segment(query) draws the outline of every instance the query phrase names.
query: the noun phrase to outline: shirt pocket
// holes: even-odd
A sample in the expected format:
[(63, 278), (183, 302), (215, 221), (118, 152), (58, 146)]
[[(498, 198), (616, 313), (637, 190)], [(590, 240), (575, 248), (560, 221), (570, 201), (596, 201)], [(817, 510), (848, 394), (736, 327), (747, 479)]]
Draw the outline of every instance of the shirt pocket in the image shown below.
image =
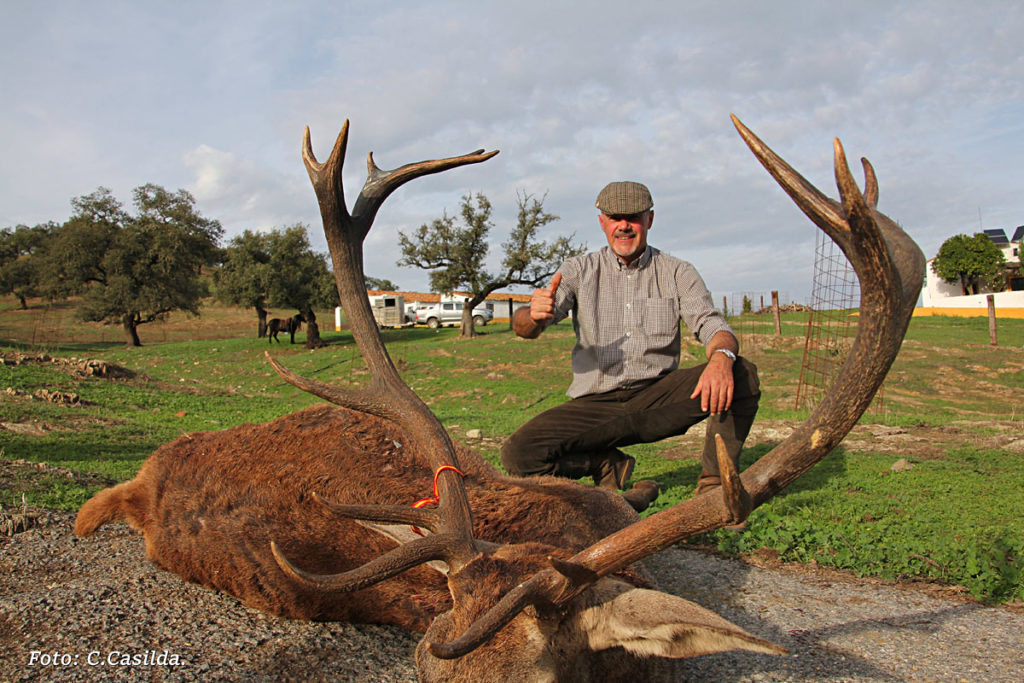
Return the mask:
[(652, 347), (668, 347), (679, 335), (679, 317), (678, 300), (671, 298), (654, 298), (644, 300), (643, 329)]

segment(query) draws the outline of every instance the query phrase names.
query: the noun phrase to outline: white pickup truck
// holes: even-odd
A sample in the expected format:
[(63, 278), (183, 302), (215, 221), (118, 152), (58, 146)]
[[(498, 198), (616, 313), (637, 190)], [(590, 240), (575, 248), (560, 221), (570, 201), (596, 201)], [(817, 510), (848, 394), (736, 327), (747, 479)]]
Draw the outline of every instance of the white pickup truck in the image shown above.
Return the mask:
[[(461, 325), (463, 310), (463, 302), (443, 302), (438, 304), (434, 304), (417, 307), (415, 311), (415, 322), (419, 324), (425, 324), (432, 329), (436, 329), (444, 325)], [(493, 319), (493, 312), (483, 306), (478, 306), (473, 311), (473, 324), (477, 327), (485, 325)]]

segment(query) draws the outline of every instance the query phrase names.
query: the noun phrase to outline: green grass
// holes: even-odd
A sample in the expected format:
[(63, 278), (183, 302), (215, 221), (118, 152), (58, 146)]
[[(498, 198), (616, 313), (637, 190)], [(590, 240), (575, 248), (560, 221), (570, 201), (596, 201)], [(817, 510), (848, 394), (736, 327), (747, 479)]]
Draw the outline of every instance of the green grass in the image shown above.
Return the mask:
[[(979, 599), (990, 601), (1024, 600), (1024, 456), (990, 445), (1008, 434), (1024, 439), (1024, 321), (1000, 321), (998, 348), (989, 346), (985, 319), (923, 318), (912, 321), (906, 341), (883, 390), (882, 409), (869, 412), (860, 423), (903, 426), (908, 430), (930, 430), (927, 442), (909, 442), (903, 453), (856, 449), (845, 443), (791, 487), (753, 513), (750, 530), (742, 535), (721, 531), (693, 540), (735, 555), (770, 547), (784, 559), (828, 565), (860, 574), (888, 578), (923, 578), (965, 586)], [(88, 476), (74, 480), (46, 470), (0, 480), (0, 505), (21, 503), (74, 509), (108, 481), (127, 480), (155, 447), (190, 431), (223, 429), (243, 422), (263, 422), (319, 401), (278, 379), (264, 359), (267, 342), (250, 337), (255, 318), (243, 311), (212, 309), (232, 322), (218, 328), (222, 338), (213, 337), (214, 322), (204, 320), (199, 340), (187, 338), (195, 319), (178, 319), (142, 331), (143, 347), (130, 350), (100, 327), (57, 321), (53, 308), (22, 312), (0, 298), (0, 351), (100, 358), (141, 374), (127, 381), (75, 377), (53, 364), (0, 365), (0, 392), (8, 387), (25, 395), (0, 394), (0, 422), (43, 425), (44, 437), (0, 430), (0, 458), (44, 463)], [(570, 378), (568, 357), (574, 340), (570, 324), (562, 323), (532, 343), (514, 338), (506, 324), (494, 323), (474, 341), (459, 340), (455, 329), (434, 331), (423, 328), (383, 331), (389, 352), (404, 377), (459, 441), (468, 429), (481, 429), (486, 438), (470, 444), (494, 463), (502, 439), (535, 414), (562, 401)], [(799, 314), (784, 315), (782, 343), (774, 343), (769, 321), (741, 320), (737, 324), (760, 371), (764, 396), (758, 420), (796, 423), (807, 416), (794, 407), (807, 319)], [(369, 376), (348, 332), (324, 324), (321, 332), (328, 346), (314, 352), (285, 343), (272, 345), (274, 356), (298, 373), (342, 386), (362, 386)], [(699, 473), (698, 454), (680, 445), (678, 439), (632, 447), (641, 477), (658, 479), (664, 490), (652, 513), (689, 497)], [(77, 393), (83, 405), (65, 408), (26, 396), (41, 388)], [(768, 451), (772, 443), (755, 443), (744, 454), (744, 467)], [(911, 471), (894, 475), (889, 467), (901, 455), (916, 465)], [(45, 320), (63, 332), (42, 343), (31, 339), (48, 335)], [(688, 343), (683, 357), (698, 360), (703, 350)]]
[(971, 448), (954, 449), (945, 459), (917, 461), (913, 470), (896, 475), (888, 470), (894, 458), (887, 454), (851, 453), (840, 447), (789, 489), (754, 512), (749, 531), (741, 535), (718, 531), (697, 542), (713, 542), (726, 553), (742, 553), (769, 547), (779, 553), (780, 559), (821, 564), (884, 579), (927, 578), (963, 585), (979, 600), (1002, 601), (1024, 597), (1021, 561), (1024, 555), (1024, 529), (1018, 507), (1008, 507), (1020, 502), (1024, 476), (1019, 454)]

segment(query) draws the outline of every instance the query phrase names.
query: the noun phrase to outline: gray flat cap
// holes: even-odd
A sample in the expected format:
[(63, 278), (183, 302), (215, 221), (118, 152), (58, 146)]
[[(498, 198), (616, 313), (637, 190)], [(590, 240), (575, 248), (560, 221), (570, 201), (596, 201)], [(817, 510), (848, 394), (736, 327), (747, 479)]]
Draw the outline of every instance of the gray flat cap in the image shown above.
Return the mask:
[(618, 181), (607, 184), (597, 196), (596, 207), (607, 215), (630, 215), (645, 212), (653, 207), (653, 201), (650, 192), (646, 186), (640, 183), (631, 181)]

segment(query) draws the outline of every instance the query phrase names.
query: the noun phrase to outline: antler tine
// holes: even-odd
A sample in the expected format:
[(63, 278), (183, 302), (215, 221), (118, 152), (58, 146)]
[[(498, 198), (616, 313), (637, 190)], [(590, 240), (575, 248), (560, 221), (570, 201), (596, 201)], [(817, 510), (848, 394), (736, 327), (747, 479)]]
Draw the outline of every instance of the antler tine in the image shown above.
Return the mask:
[(736, 466), (729, 455), (724, 440), (720, 434), (715, 435), (716, 454), (721, 480), (721, 489), (723, 502), (732, 515), (731, 522), (736, 523), (743, 522), (754, 508), (749, 494), (745, 488)]
[[(303, 135), (302, 156), (318, 200), (340, 300), (348, 316), (353, 336), (373, 379), (368, 390), (346, 391), (292, 373), (272, 360), (273, 367), (286, 381), (336, 404), (391, 419), (403, 428), (416, 450), (435, 472), (439, 503), (429, 548), (444, 546), (443, 559), (457, 568), (477, 554), (472, 532), (472, 516), (459, 472), (443, 469), (445, 465), (459, 466), (454, 446), (444, 428), (426, 405), (402, 380), (381, 339), (365, 290), (362, 245), (383, 200), (401, 185), (417, 177), (487, 160), (499, 152), (476, 152), (466, 155), (405, 165), (393, 171), (380, 171), (369, 158), (369, 176), (350, 213), (345, 205), (342, 172), (348, 137), (347, 119), (327, 161), (320, 164), (314, 156), (308, 126)], [(364, 581), (380, 580), (416, 564), (443, 557), (423, 554), (424, 544), (417, 541), (402, 546), (359, 569), (340, 576), (369, 576)], [(338, 582), (349, 585), (353, 579), (337, 578)], [(285, 559), (276, 552), (279, 563)]]
[(553, 586), (553, 579), (556, 575), (549, 569), (535, 575), (508, 592), (490, 609), (483, 615), (475, 620), (459, 637), (448, 643), (429, 642), (426, 646), (429, 652), (434, 656), (441, 659), (452, 659), (464, 656), (486, 642), (526, 607), (547, 601), (544, 596), (551, 594)]
[(440, 521), (435, 510), (405, 506), (341, 504), (322, 498), (314, 492), (311, 497), (333, 514), (342, 517), (359, 521), (395, 524), (405, 524), (426, 528), (436, 533), (438, 525)]
[(350, 571), (331, 575), (312, 574), (296, 567), (284, 554), (274, 541), (271, 541), (271, 550), (279, 567), (294, 580), (310, 588), (326, 591), (339, 592), (354, 591), (377, 583), (421, 564), (435, 560), (449, 561), (451, 557), (451, 545), (460, 543), (460, 539), (449, 534), (433, 534), (406, 543), (371, 561)]
[(350, 120), (346, 119), (336, 139), (335, 144), (327, 161), (322, 164), (317, 161), (312, 149), (310, 129), (305, 126), (302, 145), (302, 157), (309, 176), (315, 187), (318, 183), (321, 175), (325, 169), (331, 169), (334, 182), (333, 191), (328, 199), (333, 199), (337, 205), (332, 209), (346, 216), (348, 215), (344, 197), (341, 169), (343, 165), (347, 147), (349, 124)]
[(844, 246), (846, 225), (839, 206), (796, 171), (757, 137), (734, 115), (730, 115), (735, 127), (755, 156), (804, 213), (842, 247)]
[(265, 357), (277, 374), (288, 383), (305, 392), (310, 393), (331, 403), (387, 419), (394, 419), (398, 416), (394, 408), (381, 401), (378, 392), (370, 390), (348, 390), (297, 374), (287, 368), (265, 351)]
[(407, 164), (390, 171), (385, 171), (379, 168), (374, 161), (372, 152), (367, 156), (368, 178), (353, 209), (353, 215), (364, 220), (372, 221), (381, 204), (396, 189), (413, 178), (438, 173), (457, 166), (483, 162), (498, 154), (498, 149), (486, 153), (482, 148), (464, 155), (437, 160), (424, 161)]
[[(824, 196), (733, 117), (736, 127), (753, 152), (811, 220), (845, 249), (861, 283), (859, 330), (847, 360), (826, 397), (794, 433), (744, 472), (733, 487), (734, 475), (725, 469), (723, 493), (709, 492), (651, 516), (617, 532), (571, 558), (570, 562), (589, 568), (599, 578), (688, 537), (737, 522), (820, 461), (842, 440), (867, 408), (897, 355), (924, 277), (924, 256), (912, 239), (889, 218), (873, 210), (870, 203), (877, 198), (877, 184), (872, 167), (865, 161), (868, 197), (862, 195), (851, 177), (840, 142), (835, 140), (835, 168), (842, 205)], [(586, 588), (586, 584), (563, 575), (548, 594), (553, 604), (563, 604)]]
[(867, 204), (873, 209), (877, 207), (879, 196), (879, 191), (876, 174), (872, 165), (866, 158), (862, 157), (861, 160), (865, 175), (865, 186), (864, 197)]

